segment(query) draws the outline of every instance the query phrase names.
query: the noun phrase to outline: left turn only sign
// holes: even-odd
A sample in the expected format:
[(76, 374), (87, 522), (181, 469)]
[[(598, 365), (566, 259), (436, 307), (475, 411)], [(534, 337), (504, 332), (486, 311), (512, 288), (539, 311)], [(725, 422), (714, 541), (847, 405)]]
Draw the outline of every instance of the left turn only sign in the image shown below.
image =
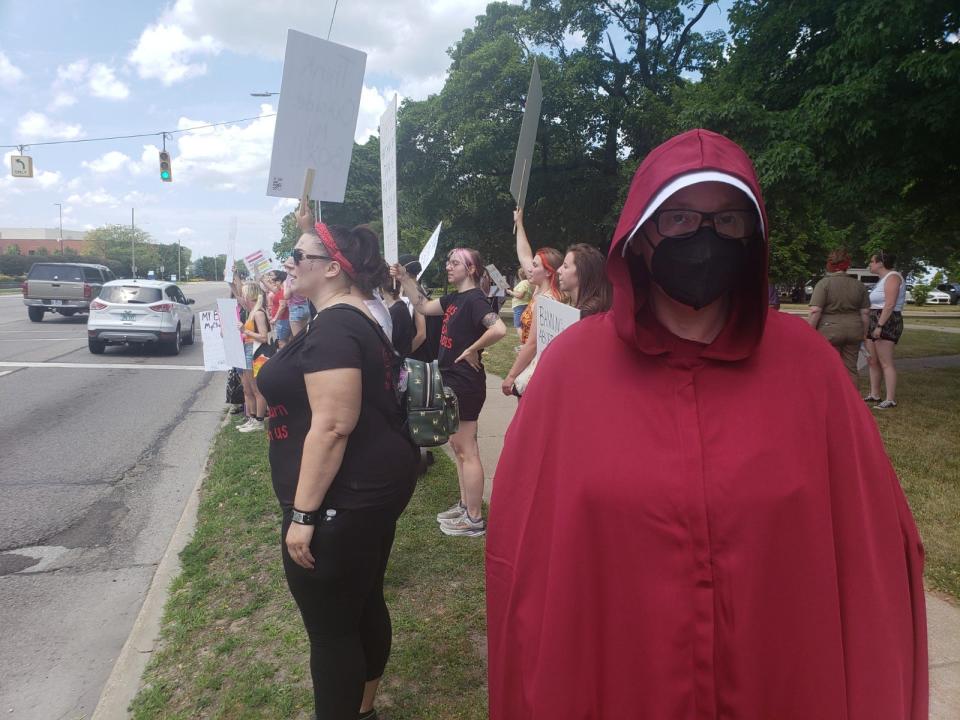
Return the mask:
[(33, 164), (32, 157), (20, 155), (11, 155), (10, 159), (11, 163), (11, 173), (13, 177), (33, 178)]

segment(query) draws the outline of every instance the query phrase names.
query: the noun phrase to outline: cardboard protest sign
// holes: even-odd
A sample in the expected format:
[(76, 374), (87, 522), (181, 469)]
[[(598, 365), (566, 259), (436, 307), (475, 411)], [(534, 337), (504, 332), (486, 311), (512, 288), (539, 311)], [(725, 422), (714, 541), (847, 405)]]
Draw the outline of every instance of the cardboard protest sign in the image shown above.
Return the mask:
[(221, 327), (225, 361), (228, 367), (246, 368), (246, 360), (240, 331), (237, 326), (238, 322), (238, 302), (234, 299), (218, 299), (217, 304)]
[(422, 275), (423, 275), (436, 253), (440, 231), (442, 226), (442, 222), (440, 222), (431, 236), (421, 251), (418, 259), (421, 267), (421, 271), (417, 276), (418, 281)]
[(214, 310), (198, 312), (200, 324), (204, 365), (205, 371), (228, 371), (231, 366), (227, 364), (226, 359), (219, 312)]
[(534, 60), (524, 111), (510, 186), (510, 191), (518, 207), (523, 209), (527, 192), (542, 103), (542, 88), (537, 64)]
[(301, 198), (306, 169), (312, 168), (317, 171), (310, 196), (320, 200), (343, 202), (350, 163), (365, 69), (366, 53), (290, 29), (288, 33), (267, 190), (267, 196)]
[(484, 267), (489, 273), (491, 279), (496, 286), (502, 290), (506, 291), (510, 287), (505, 277), (500, 272), (495, 265), (491, 264)]
[(538, 358), (551, 341), (563, 331), (580, 320), (580, 310), (545, 296), (539, 296), (536, 300), (537, 324), (537, 354)]
[(384, 258), (389, 265), (398, 262), (398, 223), (396, 169), (396, 125), (397, 97), (395, 93), (393, 100), (380, 118), (380, 149)]

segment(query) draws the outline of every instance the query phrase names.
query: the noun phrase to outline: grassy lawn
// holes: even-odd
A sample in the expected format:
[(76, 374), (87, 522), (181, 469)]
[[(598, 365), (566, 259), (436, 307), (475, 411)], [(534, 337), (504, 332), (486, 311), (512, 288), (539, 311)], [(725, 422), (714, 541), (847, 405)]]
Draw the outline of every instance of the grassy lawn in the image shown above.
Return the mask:
[[(960, 367), (950, 369), (903, 372), (898, 375), (898, 406), (895, 410), (874, 412), (889, 455), (897, 471), (923, 538), (926, 551), (926, 578), (929, 586), (948, 592), (960, 599), (960, 441), (960, 415), (956, 412), (960, 399)], [(864, 395), (868, 390), (866, 383), (860, 378)]]
[[(306, 632), (283, 578), (279, 549), (279, 511), (270, 483), (265, 438), (240, 434), (228, 427), (217, 438), (204, 488), (195, 536), (182, 555), (183, 571), (174, 584), (163, 621), (162, 643), (144, 675), (144, 686), (131, 707), (136, 720), (214, 718), (234, 720), (311, 717), (312, 704)], [(480, 719), (486, 717), (483, 540), (446, 537), (439, 532), (433, 515), (455, 501), (457, 481), (454, 467), (442, 450), (434, 452), (436, 462), (420, 484), (399, 525), (387, 577), (387, 598), (394, 624), (394, 644), (378, 703), (383, 720), (446, 718)]]
[(895, 350), (895, 358), (905, 358), (960, 354), (960, 333), (947, 333), (931, 330), (905, 329), (903, 334)]
[[(918, 307), (913, 304), (906, 304), (904, 308), (905, 319), (908, 319), (915, 314), (928, 315), (934, 315), (942, 313), (960, 313), (960, 306), (952, 305), (926, 305)], [(805, 315), (809, 310), (809, 304), (782, 303), (780, 310), (786, 312), (802, 311)]]
[(929, 318), (905, 317), (904, 321), (906, 325), (930, 325), (954, 328), (960, 329), (960, 318)]
[(520, 343), (519, 337), (514, 329), (510, 326), (507, 336), (493, 346), (484, 350), (483, 360), (486, 372), (496, 375), (502, 378), (507, 374), (516, 358), (516, 353), (515, 349)]

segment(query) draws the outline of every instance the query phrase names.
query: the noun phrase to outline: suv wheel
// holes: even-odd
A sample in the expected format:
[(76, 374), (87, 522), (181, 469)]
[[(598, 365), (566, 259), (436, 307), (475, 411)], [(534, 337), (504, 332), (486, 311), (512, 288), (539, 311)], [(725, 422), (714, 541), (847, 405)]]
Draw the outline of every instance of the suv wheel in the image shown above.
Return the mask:
[(189, 332), (182, 342), (183, 345), (194, 345), (195, 319), (192, 319), (190, 328)]
[(91, 353), (99, 355), (104, 353), (106, 345), (106, 343), (102, 341), (92, 338), (88, 338), (88, 346)]
[(29, 319), (33, 322), (41, 322), (44, 316), (45, 311), (43, 307), (28, 307), (28, 313)]
[(172, 341), (166, 344), (166, 349), (169, 354), (174, 355), (179, 355), (181, 348), (181, 330), (179, 325), (178, 325)]

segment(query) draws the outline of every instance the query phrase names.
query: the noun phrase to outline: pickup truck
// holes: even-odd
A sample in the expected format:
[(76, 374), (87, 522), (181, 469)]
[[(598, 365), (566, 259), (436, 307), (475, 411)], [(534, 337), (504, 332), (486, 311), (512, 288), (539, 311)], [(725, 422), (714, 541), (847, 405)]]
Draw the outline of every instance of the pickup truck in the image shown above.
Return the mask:
[(116, 278), (106, 266), (81, 263), (60, 263), (38, 262), (33, 265), (21, 287), (24, 303), (27, 307), (30, 320), (34, 322), (42, 322), (45, 313), (52, 312), (68, 317), (78, 313), (88, 313), (90, 304), (99, 294), (103, 284)]

